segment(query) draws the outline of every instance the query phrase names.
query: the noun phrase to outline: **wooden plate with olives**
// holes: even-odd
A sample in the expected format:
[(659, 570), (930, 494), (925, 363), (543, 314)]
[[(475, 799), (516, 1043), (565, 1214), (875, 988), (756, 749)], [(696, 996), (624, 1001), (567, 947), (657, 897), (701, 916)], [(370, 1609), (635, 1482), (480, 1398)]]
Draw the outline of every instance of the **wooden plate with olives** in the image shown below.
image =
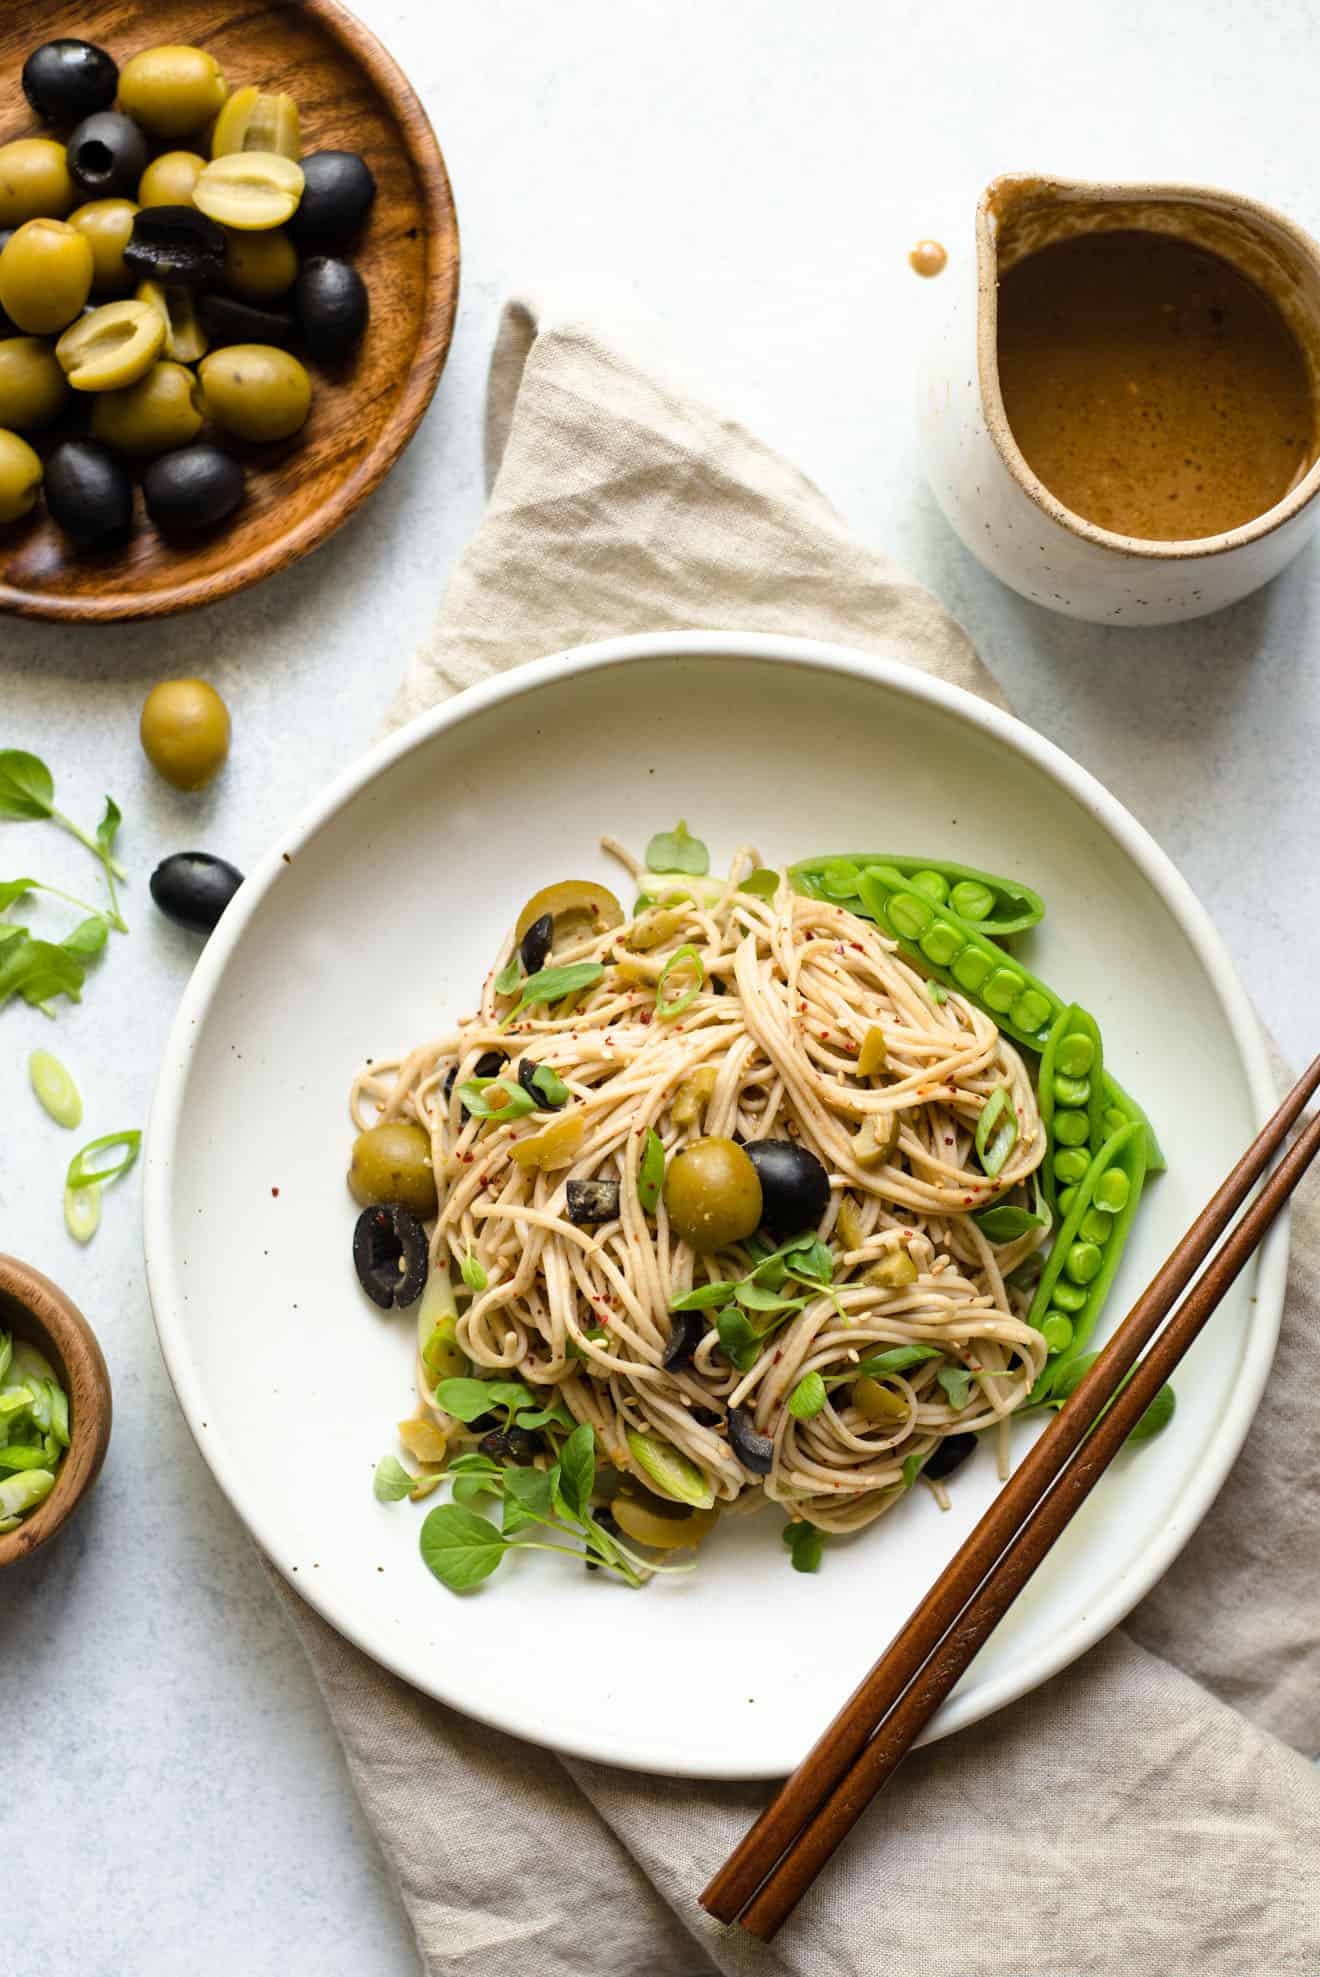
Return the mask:
[(402, 72), (366, 28), (334, 0), (257, 4), (252, 0), (88, 0), (80, 7), (12, 0), (0, 16), (0, 609), (25, 616), (87, 623), (159, 616), (217, 600), (280, 570), (325, 540), (382, 480), (416, 429), (437, 384), (453, 330), (459, 271), (457, 221), (444, 162), (425, 112)]

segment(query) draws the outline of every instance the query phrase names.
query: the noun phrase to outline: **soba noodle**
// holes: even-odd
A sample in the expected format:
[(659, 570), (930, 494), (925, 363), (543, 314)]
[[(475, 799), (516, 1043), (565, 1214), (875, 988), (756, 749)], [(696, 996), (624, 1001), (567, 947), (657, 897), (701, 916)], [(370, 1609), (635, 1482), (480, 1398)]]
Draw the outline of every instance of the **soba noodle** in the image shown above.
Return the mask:
[[(837, 905), (794, 896), (782, 880), (773, 899), (738, 890), (757, 857), (740, 851), (725, 883), (655, 877), (609, 844), (660, 901), (611, 931), (556, 943), (553, 963), (601, 962), (603, 978), (564, 1002), (537, 1005), (507, 1021), (515, 999), (496, 992), (496, 973), (516, 950), (511, 932), (486, 980), (479, 1008), (448, 1032), (392, 1063), (374, 1063), (355, 1079), (351, 1108), (359, 1130), (392, 1118), (417, 1121), (429, 1133), (440, 1209), (430, 1239), (432, 1266), (459, 1285), (458, 1343), (477, 1371), (554, 1389), (576, 1421), (592, 1425), (602, 1458), (641, 1477), (626, 1437), (630, 1429), (663, 1439), (698, 1466), (723, 1504), (758, 1492), (827, 1532), (857, 1529), (890, 1508), (943, 1439), (1001, 1426), (1026, 1399), (1047, 1357), (1043, 1337), (1023, 1321), (1024, 1298), (1005, 1283), (1044, 1233), (1033, 1228), (1011, 1245), (991, 1245), (972, 1214), (1028, 1179), (1046, 1151), (1032, 1079), (992, 1020), (956, 993), (934, 990), (874, 926)], [(730, 1362), (712, 1322), (688, 1366), (665, 1369), (673, 1303), (700, 1283), (743, 1279), (759, 1262), (755, 1245), (700, 1256), (671, 1229), (662, 1198), (649, 1217), (639, 1201), (639, 1166), (652, 1128), (670, 1159), (695, 1137), (793, 1140), (813, 1151), (829, 1173), (830, 1201), (819, 1230), (833, 1257), (829, 1291), (789, 1283), (805, 1307), (768, 1317), (769, 1331), (746, 1371)], [(512, 1081), (523, 1058), (554, 1068), (583, 1130), (570, 1164), (545, 1169), (519, 1164), (514, 1152), (546, 1119), (468, 1117), (458, 1090), (487, 1051), (507, 1052)], [(885, 1376), (886, 1418), (860, 1411), (849, 1378), (867, 1356), (917, 1344), (939, 1352)], [(1018, 1133), (1002, 1169), (990, 1179), (975, 1153), (977, 1118), (997, 1088), (1006, 1090)], [(656, 985), (668, 959), (689, 945), (701, 958), (701, 990), (672, 1021), (656, 1015)], [(617, 1181), (620, 1213), (599, 1227), (577, 1227), (565, 1214), (569, 1180)], [(769, 1474), (753, 1476), (740, 1462), (727, 1433), (727, 1409), (744, 1408), (775, 1448)], [(897, 1148), (879, 1165), (859, 1158), (859, 1132), (898, 1114)], [(828, 1399), (807, 1419), (786, 1404), (810, 1373), (824, 1376)], [(874, 1026), (882, 1030), (887, 1061), (880, 1076), (859, 1078), (856, 1059)], [(420, 1402), (454, 1442), (470, 1432), (441, 1411), (419, 1360)], [(459, 1276), (463, 1259), (475, 1259), (486, 1287), (468, 1298)]]

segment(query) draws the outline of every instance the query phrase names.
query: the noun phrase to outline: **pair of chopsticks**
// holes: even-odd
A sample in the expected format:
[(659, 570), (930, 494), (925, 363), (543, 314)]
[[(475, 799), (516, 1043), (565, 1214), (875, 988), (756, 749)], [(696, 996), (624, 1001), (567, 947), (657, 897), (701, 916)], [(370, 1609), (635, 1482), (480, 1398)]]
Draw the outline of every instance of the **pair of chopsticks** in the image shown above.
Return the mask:
[(1183, 1301), (1177, 1304), (1320, 1085), (1320, 1057), (1316, 1058), (1182, 1239), (1078, 1387), (1025, 1457), (976, 1528), (870, 1672), (699, 1897), (709, 1913), (769, 1941), (897, 1766), (1087, 1497), (1267, 1233), (1320, 1148), (1320, 1115), (1307, 1124)]

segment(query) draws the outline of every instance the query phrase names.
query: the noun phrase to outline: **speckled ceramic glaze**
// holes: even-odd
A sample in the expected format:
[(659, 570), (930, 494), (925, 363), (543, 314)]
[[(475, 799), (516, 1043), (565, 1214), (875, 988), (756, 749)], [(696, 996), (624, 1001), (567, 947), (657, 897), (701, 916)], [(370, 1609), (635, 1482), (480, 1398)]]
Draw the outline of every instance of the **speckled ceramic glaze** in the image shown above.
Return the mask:
[(1062, 505), (1030, 469), (1009, 429), (998, 382), (997, 298), (1001, 228), (1005, 212), (1039, 231), (1038, 245), (1083, 229), (1134, 226), (1169, 232), (1225, 256), (1272, 296), (1301, 344), (1320, 403), (1320, 246), (1286, 218), (1256, 202), (1219, 191), (1173, 184), (1111, 185), (1022, 176), (994, 180), (975, 210), (975, 256), (953, 255), (945, 281), (946, 314), (928, 342), (919, 385), (919, 423), (926, 470), (936, 497), (960, 539), (991, 572), (1026, 598), (1085, 621), (1153, 625), (1196, 617), (1230, 604), (1263, 585), (1300, 551), (1320, 519), (1320, 459), (1273, 508), (1236, 529), (1189, 542), (1158, 542), (1117, 534), (1087, 521)]

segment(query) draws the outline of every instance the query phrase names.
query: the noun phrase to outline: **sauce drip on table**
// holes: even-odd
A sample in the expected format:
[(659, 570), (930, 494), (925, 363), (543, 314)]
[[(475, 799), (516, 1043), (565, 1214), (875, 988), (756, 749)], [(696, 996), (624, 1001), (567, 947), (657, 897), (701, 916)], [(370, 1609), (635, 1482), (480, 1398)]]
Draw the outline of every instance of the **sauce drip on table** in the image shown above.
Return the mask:
[(1223, 258), (1168, 234), (1135, 229), (1088, 233), (1043, 247), (1011, 266), (1000, 280), (998, 303), (998, 372), (1008, 424), (1028, 464), (1055, 497), (1075, 513), (1111, 531), (1146, 539), (1172, 541), (1212, 536), (1260, 516), (1282, 498), (1309, 467), (1315, 453), (1315, 413), (1307, 364), (1298, 342), (1271, 297)]
[(947, 262), (947, 252), (941, 243), (932, 239), (924, 239), (917, 242), (908, 255), (909, 266), (919, 275), (928, 278), (936, 276), (942, 272)]

